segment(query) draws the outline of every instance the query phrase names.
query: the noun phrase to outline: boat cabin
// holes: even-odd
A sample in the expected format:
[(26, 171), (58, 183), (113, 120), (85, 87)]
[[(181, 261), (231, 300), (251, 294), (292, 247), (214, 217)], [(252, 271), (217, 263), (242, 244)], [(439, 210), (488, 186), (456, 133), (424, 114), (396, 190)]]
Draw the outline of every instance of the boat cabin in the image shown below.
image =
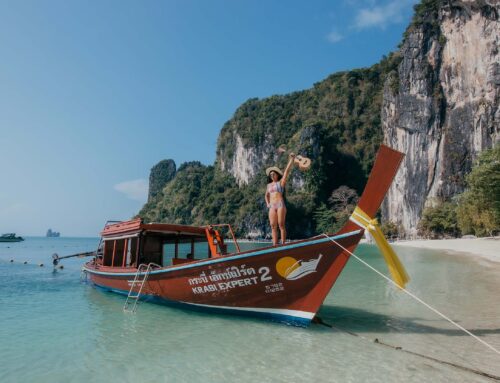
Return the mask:
[(101, 240), (97, 254), (96, 262), (100, 265), (109, 267), (130, 268), (136, 268), (141, 264), (153, 263), (160, 267), (166, 267), (208, 258), (215, 258), (228, 254), (228, 247), (218, 227), (227, 227), (231, 234), (236, 252), (240, 250), (230, 225), (211, 225), (203, 227), (182, 225), (154, 223), (146, 224), (140, 219), (130, 220), (130, 221), (107, 223), (101, 233)]

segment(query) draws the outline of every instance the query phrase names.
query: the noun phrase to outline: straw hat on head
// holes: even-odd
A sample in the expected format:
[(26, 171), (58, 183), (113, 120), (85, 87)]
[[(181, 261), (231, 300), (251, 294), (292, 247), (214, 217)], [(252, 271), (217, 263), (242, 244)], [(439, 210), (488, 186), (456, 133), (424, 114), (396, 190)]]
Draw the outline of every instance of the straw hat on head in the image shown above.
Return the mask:
[(279, 174), (282, 178), (283, 174), (282, 171), (277, 167), (275, 166), (273, 166), (266, 169), (266, 174), (269, 178), (271, 171), (277, 172), (275, 173)]

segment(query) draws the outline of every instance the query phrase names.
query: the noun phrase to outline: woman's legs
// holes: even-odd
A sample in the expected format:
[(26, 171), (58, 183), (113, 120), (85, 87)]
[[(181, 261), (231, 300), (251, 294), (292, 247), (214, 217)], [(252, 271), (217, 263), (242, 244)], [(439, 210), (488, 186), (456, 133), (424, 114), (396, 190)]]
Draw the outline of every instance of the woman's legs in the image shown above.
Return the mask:
[(277, 215), (277, 219), (281, 234), (281, 243), (284, 244), (286, 240), (286, 230), (285, 223), (286, 213), (287, 211), (285, 206), (278, 208)]
[(269, 219), (272, 232), (272, 236), (273, 244), (275, 247), (278, 243), (278, 215), (277, 210), (271, 207), (269, 210)]

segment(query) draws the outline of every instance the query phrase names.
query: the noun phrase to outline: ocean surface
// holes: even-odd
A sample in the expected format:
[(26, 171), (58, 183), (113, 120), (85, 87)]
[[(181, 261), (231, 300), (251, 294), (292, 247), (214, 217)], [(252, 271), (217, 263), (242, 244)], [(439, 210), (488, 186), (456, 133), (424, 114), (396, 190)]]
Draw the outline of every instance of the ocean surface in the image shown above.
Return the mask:
[[(51, 262), (51, 254), (65, 255), (94, 250), (98, 242), (97, 238), (28, 238), (22, 243), (0, 243), (0, 382), (251, 382), (424, 382), (488, 382), (493, 380), (425, 357), (429, 357), (500, 376), (500, 357), (391, 285), (352, 257), (318, 314), (327, 325), (314, 324), (304, 329), (261, 320), (193, 312), (145, 303), (140, 304), (136, 315), (122, 312), (125, 297), (99, 291), (80, 280), (81, 267), (85, 260), (74, 258), (62, 261), (65, 269), (54, 271)], [(410, 276), (409, 290), (495, 347), (500, 350), (500, 265), (463, 255), (418, 249), (397, 248)], [(376, 247), (361, 244), (355, 254), (387, 275), (387, 269)], [(241, 244), (247, 248), (257, 244)]]

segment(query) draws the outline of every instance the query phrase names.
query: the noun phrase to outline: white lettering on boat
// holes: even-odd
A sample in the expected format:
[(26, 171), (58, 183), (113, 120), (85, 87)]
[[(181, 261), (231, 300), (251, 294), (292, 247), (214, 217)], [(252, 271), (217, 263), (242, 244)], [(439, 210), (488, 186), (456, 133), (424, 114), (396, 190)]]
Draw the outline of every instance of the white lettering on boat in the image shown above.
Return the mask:
[(231, 280), (235, 278), (250, 276), (256, 274), (255, 269), (250, 267), (248, 269), (245, 264), (239, 267), (233, 266), (225, 269), (224, 271), (212, 270), (208, 276), (203, 272), (196, 278), (190, 278), (188, 281), (189, 285), (197, 285), (206, 283), (211, 282), (215, 282)]
[(283, 283), (279, 282), (280, 283), (275, 283), (270, 285), (266, 285), (265, 288), (265, 293), (273, 293), (281, 291), (285, 290), (284, 289)]
[(255, 270), (256, 269), (242, 265), (238, 267), (234, 266), (227, 268), (224, 270), (211, 270), (209, 274), (204, 272), (200, 273), (198, 277), (189, 278), (187, 283), (191, 286), (193, 294), (215, 293), (213, 292), (227, 291), (236, 288), (243, 288), (249, 286), (258, 285), (260, 282), (273, 280), (268, 267), (260, 267), (257, 274)]
[(250, 278), (246, 278), (224, 282), (220, 282), (216, 284), (211, 284), (200, 286), (192, 287), (193, 294), (201, 294), (211, 292), (224, 291), (239, 287), (243, 287), (247, 286), (256, 285), (258, 284), (258, 277), (252, 277)]
[(271, 278), (273, 277), (269, 276), (270, 271), (269, 267), (263, 266), (264, 267), (260, 267), (258, 271), (261, 276), (261, 281), (268, 281), (273, 279)]
[(195, 287), (192, 288), (193, 292), (194, 293), (196, 294), (209, 292), (213, 292), (217, 291), (217, 289), (216, 285), (212, 284), (208, 285)]

